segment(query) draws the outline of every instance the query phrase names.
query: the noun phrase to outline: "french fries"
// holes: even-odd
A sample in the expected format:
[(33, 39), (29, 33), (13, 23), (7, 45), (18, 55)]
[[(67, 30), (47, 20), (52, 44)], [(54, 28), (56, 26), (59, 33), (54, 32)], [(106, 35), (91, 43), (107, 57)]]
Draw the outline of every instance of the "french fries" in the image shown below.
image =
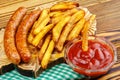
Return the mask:
[(40, 49), (37, 53), (38, 53), (39, 62), (43, 69), (46, 69), (49, 62), (54, 61), (62, 57), (64, 57), (64, 46), (67, 42), (79, 37), (82, 38), (82, 49), (85, 51), (89, 50), (88, 49), (88, 31), (90, 31), (92, 29), (91, 26), (94, 22), (96, 17), (95, 15), (91, 15), (87, 21), (85, 17), (86, 14), (84, 10), (76, 8), (77, 6), (78, 8), (79, 4), (75, 2), (59, 2), (59, 3), (52, 6), (51, 8), (47, 9), (43, 9), (38, 19), (34, 24), (31, 30), (29, 35), (28, 36), (28, 42), (32, 44), (32, 46), (37, 47), (37, 50)]
[(74, 26), (75, 23), (77, 22), (82, 18), (83, 18), (85, 14), (83, 10), (81, 10), (77, 12), (71, 16), (70, 20), (66, 26), (65, 27), (62, 33), (61, 34), (61, 35), (56, 45), (57, 46), (55, 46), (58, 51), (62, 51), (63, 47), (64, 44), (70, 31), (71, 31)]
[(37, 46), (40, 40), (51, 30), (54, 26), (53, 24), (50, 24), (46, 26), (41, 30), (42, 31), (38, 33), (33, 40), (32, 43), (34, 46)]
[(73, 28), (69, 35), (67, 40), (70, 41), (68, 40), (72, 40), (78, 37), (84, 25), (85, 21), (85, 19), (83, 18), (77, 23), (76, 24), (74, 28)]
[(52, 11), (59, 11), (68, 10), (79, 6), (79, 4), (75, 2), (58, 2), (60, 3), (54, 5), (49, 9)]
[(47, 48), (51, 38), (51, 35), (47, 35), (47, 36), (40, 50), (38, 54), (39, 54), (39, 61), (41, 62), (42, 59)]
[(84, 27), (82, 31), (82, 47), (83, 51), (87, 51), (88, 49), (88, 30), (90, 26), (90, 22), (88, 21), (86, 21)]
[(38, 20), (38, 25), (37, 25), (38, 27), (40, 23), (47, 17), (49, 13), (49, 9), (44, 9), (41, 13), (41, 14)]
[(70, 24), (74, 24), (79, 21), (79, 20), (85, 16), (85, 12), (83, 10), (79, 10), (79, 11), (72, 15), (72, 16), (69, 22)]
[(61, 32), (63, 28), (70, 19), (70, 16), (66, 16), (66, 17), (60, 20), (53, 29), (52, 31), (53, 37), (54, 42), (57, 42), (61, 33)]
[(53, 40), (51, 40), (47, 49), (41, 62), (41, 65), (43, 69), (46, 69), (50, 59), (52, 53), (54, 48), (54, 44), (55, 45)]
[(36, 28), (38, 29), (38, 28), (42, 21), (43, 20), (48, 16), (49, 10), (50, 9), (44, 9), (41, 13), (41, 14), (38, 19), (34, 24), (30, 33), (28, 37), (28, 42), (31, 43), (32, 43), (33, 37), (34, 39), (34, 34), (33, 33)]

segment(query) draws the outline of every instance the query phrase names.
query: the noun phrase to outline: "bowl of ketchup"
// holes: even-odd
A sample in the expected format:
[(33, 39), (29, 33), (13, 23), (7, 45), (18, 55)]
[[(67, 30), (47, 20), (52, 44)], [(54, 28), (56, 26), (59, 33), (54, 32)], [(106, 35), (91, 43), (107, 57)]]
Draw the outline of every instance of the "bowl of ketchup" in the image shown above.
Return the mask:
[(104, 74), (108, 72), (108, 71), (116, 61), (117, 60), (116, 49), (113, 44), (109, 41), (102, 37), (90, 36), (88, 42), (88, 49), (87, 51), (83, 51), (82, 48), (82, 40), (75, 40), (68, 42), (68, 43), (65, 48), (65, 56), (64, 56), (67, 63), (68, 64), (71, 66), (74, 71), (84, 75), (92, 77), (96, 77)]

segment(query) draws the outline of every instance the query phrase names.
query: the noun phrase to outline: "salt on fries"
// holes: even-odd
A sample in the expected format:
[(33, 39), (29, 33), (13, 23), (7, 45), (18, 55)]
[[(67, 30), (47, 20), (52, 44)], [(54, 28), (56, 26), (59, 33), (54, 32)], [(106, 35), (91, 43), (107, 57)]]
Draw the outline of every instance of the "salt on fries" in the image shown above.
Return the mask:
[(85, 16), (85, 11), (80, 9), (80, 10), (76, 8), (79, 4), (75, 2), (59, 2), (59, 3), (54, 5), (49, 9), (43, 9), (38, 19), (34, 24), (31, 30), (29, 35), (28, 36), (28, 42), (32, 44), (34, 46), (38, 46), (40, 45), (39, 49), (40, 49), (38, 53), (39, 61), (43, 69), (47, 68), (48, 63), (64, 56), (64, 46), (66, 41), (72, 40), (78, 37), (78, 36), (82, 36), (82, 48), (85, 52), (88, 48), (88, 32), (90, 27), (93, 23), (95, 19), (95, 15), (91, 15), (87, 22), (84, 16)]

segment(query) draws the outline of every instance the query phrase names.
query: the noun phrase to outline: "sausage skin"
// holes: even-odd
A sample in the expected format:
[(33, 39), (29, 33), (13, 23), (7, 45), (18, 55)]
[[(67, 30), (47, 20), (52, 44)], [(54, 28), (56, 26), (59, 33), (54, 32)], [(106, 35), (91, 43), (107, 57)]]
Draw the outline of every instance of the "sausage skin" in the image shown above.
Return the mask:
[(29, 31), (36, 20), (39, 16), (41, 11), (42, 10), (35, 10), (33, 11), (24, 18), (18, 28), (16, 35), (16, 43), (17, 49), (20, 55), (23, 62), (29, 62), (31, 58), (31, 54), (28, 47), (27, 42), (27, 36)]
[(15, 41), (15, 34), (18, 27), (20, 23), (27, 11), (27, 9), (23, 7), (21, 7), (17, 9), (13, 14), (8, 22), (8, 23), (5, 29), (4, 38), (4, 46), (5, 52), (7, 56), (12, 62), (12, 63), (17, 64), (19, 64), (21, 60), (20, 57), (20, 56), (16, 48)]

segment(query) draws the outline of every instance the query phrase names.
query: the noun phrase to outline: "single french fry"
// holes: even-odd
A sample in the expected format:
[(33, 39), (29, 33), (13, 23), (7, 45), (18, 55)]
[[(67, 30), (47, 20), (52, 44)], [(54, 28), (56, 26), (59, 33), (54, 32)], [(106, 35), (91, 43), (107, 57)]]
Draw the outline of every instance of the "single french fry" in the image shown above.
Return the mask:
[(53, 24), (48, 24), (50, 25), (45, 26), (35, 37), (32, 42), (33, 45), (36, 46), (38, 45), (40, 40), (51, 30), (54, 26)]
[(90, 26), (90, 25), (89, 21), (86, 21), (84, 27), (82, 31), (82, 47), (83, 51), (87, 51), (88, 49), (88, 30)]
[(84, 25), (85, 21), (85, 19), (83, 18), (77, 23), (76, 24), (74, 28), (73, 28), (69, 35), (67, 40), (72, 40), (78, 37)]
[(54, 44), (55, 45), (53, 40), (51, 40), (47, 49), (41, 62), (41, 65), (43, 69), (46, 69), (50, 59), (52, 53), (54, 48)]
[(43, 20), (39, 25), (39, 26), (34, 29), (33, 34), (35, 35), (39, 33), (48, 23), (50, 20), (50, 18), (48, 14), (47, 17), (44, 19)]
[(66, 26), (65, 27), (61, 34), (59, 39), (55, 47), (56, 47), (57, 50), (60, 51), (63, 49), (63, 46), (66, 40), (69, 33), (73, 28), (75, 23), (79, 21), (80, 19), (84, 17), (85, 14), (83, 10), (81, 10), (77, 12), (71, 16), (70, 20)]
[(53, 37), (53, 41), (56, 42), (58, 41), (60, 35), (63, 28), (70, 19), (70, 16), (66, 16), (66, 17), (60, 20), (53, 29), (52, 31)]
[(49, 13), (49, 9), (43, 9), (41, 13), (41, 14), (38, 19), (38, 23), (37, 25), (38, 27), (40, 23), (47, 17)]
[(79, 6), (79, 4), (75, 2), (62, 2), (58, 3), (54, 5), (49, 9), (52, 11), (59, 11), (68, 10)]
[(89, 19), (90, 24), (91, 26), (96, 18), (96, 15), (92, 14)]
[(42, 59), (47, 48), (51, 38), (51, 35), (47, 35), (47, 36), (40, 50), (38, 54), (39, 56), (39, 61), (41, 62)]

